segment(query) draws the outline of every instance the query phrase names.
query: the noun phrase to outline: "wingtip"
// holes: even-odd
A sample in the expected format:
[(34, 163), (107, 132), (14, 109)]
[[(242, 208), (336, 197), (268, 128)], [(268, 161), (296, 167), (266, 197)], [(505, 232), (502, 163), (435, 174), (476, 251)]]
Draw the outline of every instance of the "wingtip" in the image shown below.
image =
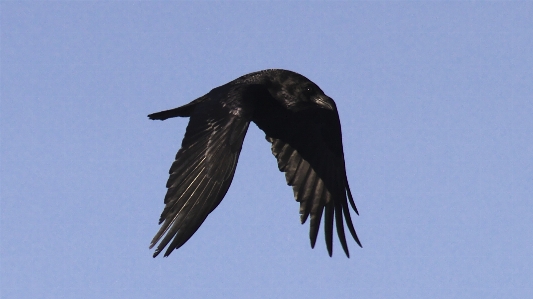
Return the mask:
[(309, 215), (308, 213), (306, 214), (300, 214), (300, 221), (302, 225), (305, 224), (306, 221)]
[[(153, 258), (155, 258), (162, 252), (162, 248), (157, 248), (154, 253), (153, 256)], [(163, 257), (165, 258), (168, 257), (173, 250), (167, 250), (164, 255)], [(149, 247), (151, 248), (154, 246)]]
[[(163, 249), (158, 247), (153, 254), (153, 258), (156, 258), (161, 252), (162, 250)], [(152, 241), (150, 244), (149, 249), (151, 249), (158, 243), (153, 241)]]
[(357, 244), (358, 244), (360, 248), (364, 248), (363, 247), (358, 237), (357, 236), (356, 234), (357, 239), (356, 237), (355, 240)]
[[(180, 243), (182, 244), (175, 244), (175, 240), (176, 242), (175, 238), (173, 241), (166, 250), (164, 254), (164, 257), (168, 257), (175, 249), (179, 249), (186, 241), (188, 239), (182, 240)], [(165, 248), (163, 247), (159, 249), (162, 251)]]
[(355, 204), (347, 179), (345, 179), (346, 187), (346, 189), (349, 201), (352, 208), (358, 216), (359, 214), (359, 213)]

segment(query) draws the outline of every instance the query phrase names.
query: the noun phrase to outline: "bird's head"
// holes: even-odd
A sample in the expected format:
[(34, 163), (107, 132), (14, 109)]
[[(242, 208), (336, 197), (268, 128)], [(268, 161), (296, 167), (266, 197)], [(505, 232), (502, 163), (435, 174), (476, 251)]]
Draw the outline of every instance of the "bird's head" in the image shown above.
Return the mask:
[(290, 101), (289, 109), (300, 110), (312, 108), (320, 108), (329, 110), (336, 111), (336, 106), (333, 100), (324, 93), (317, 85), (310, 81), (308, 83), (297, 87), (295, 91), (291, 94), (289, 96), (296, 99), (296, 101)]
[(336, 111), (336, 106), (333, 100), (329, 97), (314, 83), (305, 77), (295, 72), (283, 70), (274, 70), (276, 71), (269, 74), (269, 91), (272, 96), (290, 110), (297, 111), (316, 108), (327, 109), (327, 110)]

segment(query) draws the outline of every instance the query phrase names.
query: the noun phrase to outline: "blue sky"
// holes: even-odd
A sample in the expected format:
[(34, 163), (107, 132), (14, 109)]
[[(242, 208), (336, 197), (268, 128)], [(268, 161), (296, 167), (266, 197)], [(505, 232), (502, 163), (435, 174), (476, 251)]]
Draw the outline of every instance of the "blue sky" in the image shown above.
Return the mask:
[[(1, 298), (28, 298), (533, 298), (533, 2), (105, 2), (0, 2), (1, 15), (1, 162)], [(309, 246), (308, 225), (299, 225), (298, 207), (262, 133), (254, 124), (249, 129), (233, 183), (226, 197), (187, 244), (167, 258), (152, 258), (148, 245), (158, 228), (168, 170), (181, 142), (188, 119), (149, 121), (146, 114), (180, 106), (243, 74), (267, 68), (282, 68), (299, 72), (318, 84), (337, 103), (342, 123), (348, 177), (361, 215), (353, 219), (364, 249), (350, 239), (351, 259), (345, 257), (337, 240), (332, 258), (328, 257), (321, 231), (315, 250)]]

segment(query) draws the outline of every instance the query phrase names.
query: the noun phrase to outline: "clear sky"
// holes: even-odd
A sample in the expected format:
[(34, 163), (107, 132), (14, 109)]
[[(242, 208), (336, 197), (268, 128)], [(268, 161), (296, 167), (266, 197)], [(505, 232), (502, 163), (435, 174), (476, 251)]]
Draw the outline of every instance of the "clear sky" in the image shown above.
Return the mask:
[[(32, 298), (533, 298), (533, 2), (201, 2), (1, 2), (1, 167), (1, 298)], [(152, 258), (149, 242), (158, 229), (168, 171), (181, 142), (188, 119), (149, 121), (146, 114), (180, 106), (243, 74), (267, 68), (295, 70), (312, 80), (337, 102), (342, 125), (348, 177), (360, 214), (353, 219), (364, 249), (349, 240), (351, 259), (345, 257), (336, 239), (332, 259), (327, 255), (322, 230), (315, 249), (309, 248), (308, 225), (299, 225), (298, 207), (263, 134), (254, 124), (249, 129), (233, 183), (225, 199), (187, 244), (167, 257)]]

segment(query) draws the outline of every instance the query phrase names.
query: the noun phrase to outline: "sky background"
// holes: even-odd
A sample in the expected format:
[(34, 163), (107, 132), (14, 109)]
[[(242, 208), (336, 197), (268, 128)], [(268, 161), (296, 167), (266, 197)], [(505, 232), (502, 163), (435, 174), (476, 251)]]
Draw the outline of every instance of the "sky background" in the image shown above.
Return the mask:
[[(201, 2), (0, 2), (1, 25), (1, 164), (1, 298), (28, 298), (533, 298), (533, 17), (533, 2)], [(169, 168), (180, 145), (188, 119), (149, 121), (146, 114), (180, 106), (239, 76), (269, 67), (293, 70), (311, 79), (336, 101), (341, 119), (348, 177), (360, 215), (353, 220), (364, 249), (349, 239), (351, 258), (347, 259), (335, 238), (333, 258), (328, 257), (321, 229), (315, 250), (309, 247), (308, 224), (299, 225), (298, 207), (263, 134), (254, 124), (250, 126), (233, 183), (224, 200), (188, 242), (169, 257), (153, 259), (148, 244), (157, 230)]]

